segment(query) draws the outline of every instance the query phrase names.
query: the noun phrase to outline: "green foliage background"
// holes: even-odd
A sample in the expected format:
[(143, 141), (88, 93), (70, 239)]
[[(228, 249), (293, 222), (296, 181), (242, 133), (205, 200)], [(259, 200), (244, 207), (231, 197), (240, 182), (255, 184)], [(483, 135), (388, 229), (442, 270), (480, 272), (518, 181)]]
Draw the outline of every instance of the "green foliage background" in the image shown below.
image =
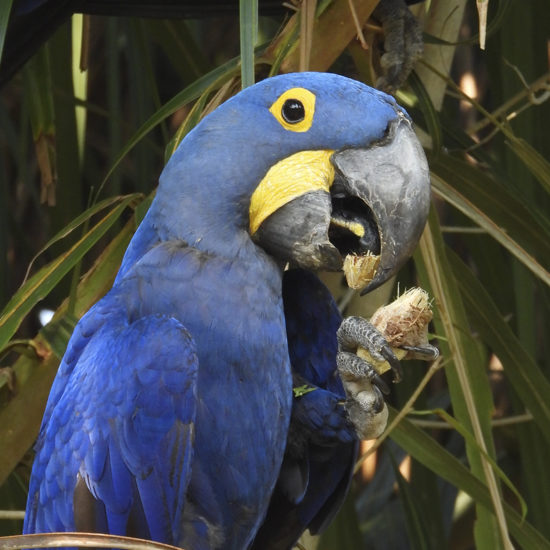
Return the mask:
[[(417, 253), (398, 278), (401, 288), (418, 283), (434, 296), (434, 330), (443, 359), (431, 369), (420, 363), (405, 364), (405, 381), (393, 389), (391, 424), (378, 448), (376, 473), (368, 481), (359, 473), (343, 511), (321, 540), (303, 540), (304, 547), (329, 549), (386, 548), (550, 548), (550, 472), (545, 459), (550, 455), (550, 354), (548, 334), (550, 317), (550, 141), (547, 128), (550, 121), (550, 11), (546, 1), (493, 0), (489, 7), (487, 48), (481, 52), (475, 37), (478, 20), (474, 0), (451, 2), (432, 0), (416, 7), (425, 29), (426, 53), (397, 97), (409, 109), (425, 146), (432, 172), (433, 210)], [(245, 84), (276, 73), (308, 68), (338, 72), (372, 84), (376, 76), (380, 28), (365, 26), (366, 51), (355, 38), (357, 31), (347, 0), (305, 2), (294, 17), (258, 17), (254, 2), (241, 0), (241, 17), (211, 17), (195, 21), (92, 17), (77, 17), (61, 28), (0, 93), (0, 500), (0, 535), (19, 534), (22, 523), (12, 511), (24, 510), (32, 447), (55, 370), (76, 320), (108, 290), (128, 241), (146, 210), (166, 158), (194, 123)], [(341, 295), (339, 282), (330, 281), (349, 313), (368, 312), (374, 298)], [(364, 26), (377, 1), (353, 0), (359, 23)], [(45, 306), (57, 311), (52, 322), (41, 329), (36, 312)], [(89, 46), (86, 72), (81, 72), (74, 46)], [(9, 2), (0, 8), (0, 36), (9, 10)], [(463, 94), (468, 82), (476, 84), (476, 99)], [(385, 299), (396, 291), (386, 287)]]

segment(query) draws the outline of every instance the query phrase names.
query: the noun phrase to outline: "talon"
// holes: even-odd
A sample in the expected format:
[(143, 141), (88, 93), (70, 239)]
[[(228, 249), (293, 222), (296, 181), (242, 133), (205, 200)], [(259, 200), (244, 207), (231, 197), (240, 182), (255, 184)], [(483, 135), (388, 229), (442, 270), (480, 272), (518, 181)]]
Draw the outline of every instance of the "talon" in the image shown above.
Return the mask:
[[(402, 368), (400, 363), (394, 352), (382, 334), (368, 321), (359, 317), (348, 317), (343, 321), (338, 330), (337, 334), (339, 347), (340, 351), (346, 352), (357, 353), (368, 362), (371, 361), (377, 361), (381, 363), (387, 362), (392, 371), (394, 384), (398, 382), (402, 379)], [(378, 376), (374, 377), (375, 371), (379, 370), (374, 364), (369, 364), (372, 371), (369, 378), (374, 383), (378, 386), (384, 394), (389, 394), (389, 389), (386, 383)], [(361, 349), (366, 350), (370, 355), (370, 359), (361, 354)]]
[(389, 364), (391, 368), (393, 375), (393, 382), (396, 383), (401, 382), (403, 373), (401, 364), (391, 349), (389, 345), (385, 345), (381, 350), (381, 354), (384, 358)]
[(384, 380), (378, 373), (374, 372), (372, 375), (371, 380), (373, 387), (380, 392), (385, 395), (389, 395), (390, 393), (390, 389), (386, 382)]
[(436, 360), (439, 356), (439, 350), (434, 346), (430, 344), (427, 344), (419, 346), (407, 346), (403, 345), (398, 348), (408, 352), (407, 358), (413, 358), (421, 360), (430, 361)]
[[(373, 390), (376, 396), (373, 409), (375, 414), (376, 414), (380, 413), (383, 409), (385, 405), (384, 397), (383, 396), (381, 390), (377, 385), (373, 385)], [(388, 387), (388, 391), (389, 393), (389, 389)]]

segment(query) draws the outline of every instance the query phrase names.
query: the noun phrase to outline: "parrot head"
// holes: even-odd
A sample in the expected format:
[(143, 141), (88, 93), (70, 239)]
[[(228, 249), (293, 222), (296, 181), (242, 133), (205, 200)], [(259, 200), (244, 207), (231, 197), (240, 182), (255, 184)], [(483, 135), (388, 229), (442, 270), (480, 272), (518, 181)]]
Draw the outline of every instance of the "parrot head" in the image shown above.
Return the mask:
[(406, 113), (392, 97), (351, 79), (328, 73), (296, 73), (269, 78), (242, 91), (209, 114), (182, 142), (162, 173), (159, 194), (164, 188), (161, 212), (166, 233), (183, 238), (194, 245), (221, 253), (238, 253), (246, 241), (251, 241), (279, 261), (314, 270), (344, 270), (352, 286), (371, 290), (390, 278), (411, 255), (426, 222), (430, 200), (429, 174), (426, 159)]

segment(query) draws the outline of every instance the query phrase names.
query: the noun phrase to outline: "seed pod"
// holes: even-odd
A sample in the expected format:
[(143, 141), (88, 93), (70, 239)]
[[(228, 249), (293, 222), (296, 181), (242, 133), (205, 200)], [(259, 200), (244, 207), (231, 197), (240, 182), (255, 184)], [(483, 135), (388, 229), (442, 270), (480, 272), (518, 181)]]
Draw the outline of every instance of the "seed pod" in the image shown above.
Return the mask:
[[(412, 288), (387, 305), (379, 308), (373, 315), (370, 321), (386, 340), (399, 360), (413, 358), (415, 354), (399, 348), (403, 346), (428, 346), (428, 325), (433, 316), (427, 292), (419, 288)], [(370, 352), (360, 347), (357, 351), (357, 355), (371, 364), (380, 375), (391, 368), (387, 361), (378, 361), (371, 356)]]

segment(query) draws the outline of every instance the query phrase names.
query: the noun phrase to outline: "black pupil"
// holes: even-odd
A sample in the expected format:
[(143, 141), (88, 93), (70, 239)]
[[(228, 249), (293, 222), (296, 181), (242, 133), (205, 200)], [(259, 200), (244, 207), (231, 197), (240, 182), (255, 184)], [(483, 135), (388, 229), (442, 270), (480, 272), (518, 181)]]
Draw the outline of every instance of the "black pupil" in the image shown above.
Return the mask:
[(292, 124), (297, 123), (305, 119), (305, 111), (304, 106), (300, 100), (294, 99), (287, 99), (284, 103), (282, 109), (282, 116), (286, 122)]

